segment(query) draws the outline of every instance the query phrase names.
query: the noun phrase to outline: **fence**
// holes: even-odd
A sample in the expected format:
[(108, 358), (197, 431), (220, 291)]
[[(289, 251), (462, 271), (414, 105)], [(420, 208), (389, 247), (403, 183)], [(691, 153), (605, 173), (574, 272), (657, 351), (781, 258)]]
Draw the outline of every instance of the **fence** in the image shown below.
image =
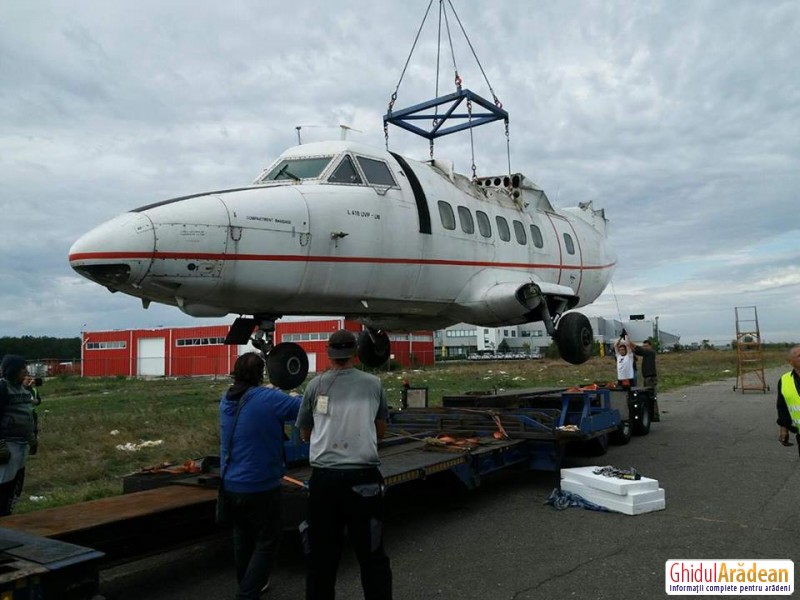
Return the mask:
[[(129, 356), (111, 356), (69, 360), (39, 359), (28, 361), (28, 369), (32, 375), (42, 377), (53, 377), (61, 375), (72, 375), (88, 377), (134, 377), (138, 376), (151, 377), (229, 377), (237, 357), (223, 356), (194, 355), (190, 356), (183, 355), (161, 358), (142, 358), (136, 359)], [(393, 354), (394, 358), (379, 370), (386, 370), (398, 368), (414, 368), (434, 364), (434, 354), (431, 350), (421, 352), (398, 352)], [(320, 370), (326, 370), (326, 366), (320, 365)]]

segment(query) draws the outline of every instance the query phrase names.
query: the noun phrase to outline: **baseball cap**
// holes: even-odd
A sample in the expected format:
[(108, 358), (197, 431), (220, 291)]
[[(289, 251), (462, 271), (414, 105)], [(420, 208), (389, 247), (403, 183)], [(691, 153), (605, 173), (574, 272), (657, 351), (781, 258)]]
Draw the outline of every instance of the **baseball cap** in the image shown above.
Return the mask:
[(333, 333), (328, 340), (327, 353), (330, 358), (335, 359), (345, 359), (355, 356), (357, 349), (357, 340), (354, 333), (345, 329), (341, 329)]

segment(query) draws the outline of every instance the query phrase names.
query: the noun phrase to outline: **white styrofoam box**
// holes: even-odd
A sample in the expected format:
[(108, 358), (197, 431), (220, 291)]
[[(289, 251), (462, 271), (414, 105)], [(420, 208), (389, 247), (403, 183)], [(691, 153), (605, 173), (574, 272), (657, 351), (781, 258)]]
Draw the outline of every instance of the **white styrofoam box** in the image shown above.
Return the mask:
[(659, 489), (658, 480), (643, 477), (639, 480), (629, 480), (594, 474), (593, 470), (599, 467), (591, 466), (589, 467), (582, 467), (561, 469), (561, 477), (562, 481), (570, 481), (583, 484), (589, 487), (623, 496), (628, 494), (646, 491), (651, 491)]
[(579, 495), (589, 501), (612, 510), (631, 515), (635, 515), (665, 509), (665, 493), (663, 488), (620, 495), (587, 486), (581, 483), (568, 480), (562, 480), (561, 489)]

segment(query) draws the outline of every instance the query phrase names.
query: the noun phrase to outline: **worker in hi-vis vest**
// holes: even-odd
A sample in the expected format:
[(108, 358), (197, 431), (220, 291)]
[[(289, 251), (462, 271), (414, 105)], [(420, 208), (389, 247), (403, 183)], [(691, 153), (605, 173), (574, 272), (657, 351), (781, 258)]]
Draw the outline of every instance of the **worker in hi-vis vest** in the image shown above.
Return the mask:
[(778, 412), (779, 442), (785, 446), (793, 445), (789, 441), (789, 431), (797, 434), (798, 445), (800, 450), (800, 345), (796, 345), (789, 350), (788, 361), (793, 369), (784, 374), (779, 381), (776, 407)]

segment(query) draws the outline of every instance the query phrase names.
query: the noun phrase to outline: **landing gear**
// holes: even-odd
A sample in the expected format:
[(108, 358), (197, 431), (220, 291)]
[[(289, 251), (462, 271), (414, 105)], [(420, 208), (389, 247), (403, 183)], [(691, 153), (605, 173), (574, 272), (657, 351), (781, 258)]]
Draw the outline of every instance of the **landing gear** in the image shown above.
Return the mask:
[(388, 334), (382, 330), (366, 329), (359, 334), (358, 343), (358, 355), (361, 362), (365, 365), (374, 368), (379, 367), (387, 362), (390, 356), (390, 343)]
[[(298, 345), (293, 343), (281, 343), (273, 346), (275, 325), (275, 320), (280, 317), (269, 315), (257, 315), (253, 318), (238, 317), (231, 326), (230, 330), (225, 340), (225, 344), (244, 344), (250, 341), (261, 353), (265, 357), (268, 377), (272, 384), (282, 389), (293, 389), (299, 386), (305, 379), (308, 373), (308, 358), (305, 351)], [(251, 337), (254, 327), (258, 329)]]
[(591, 357), (593, 348), (593, 332), (590, 322), (583, 314), (575, 312), (562, 314), (567, 305), (566, 298), (550, 297), (546, 302), (542, 302), (538, 315), (544, 323), (547, 332), (556, 343), (561, 357), (572, 364), (581, 364), (585, 362)]
[(581, 364), (585, 362), (592, 356), (593, 334), (591, 325), (587, 317), (580, 313), (566, 313), (559, 320), (555, 340), (561, 356), (564, 360), (573, 364)]
[(309, 366), (307, 354), (300, 346), (294, 343), (278, 343), (267, 356), (267, 370), (270, 381), (275, 385), (283, 389), (293, 389), (300, 385), (306, 378)]

